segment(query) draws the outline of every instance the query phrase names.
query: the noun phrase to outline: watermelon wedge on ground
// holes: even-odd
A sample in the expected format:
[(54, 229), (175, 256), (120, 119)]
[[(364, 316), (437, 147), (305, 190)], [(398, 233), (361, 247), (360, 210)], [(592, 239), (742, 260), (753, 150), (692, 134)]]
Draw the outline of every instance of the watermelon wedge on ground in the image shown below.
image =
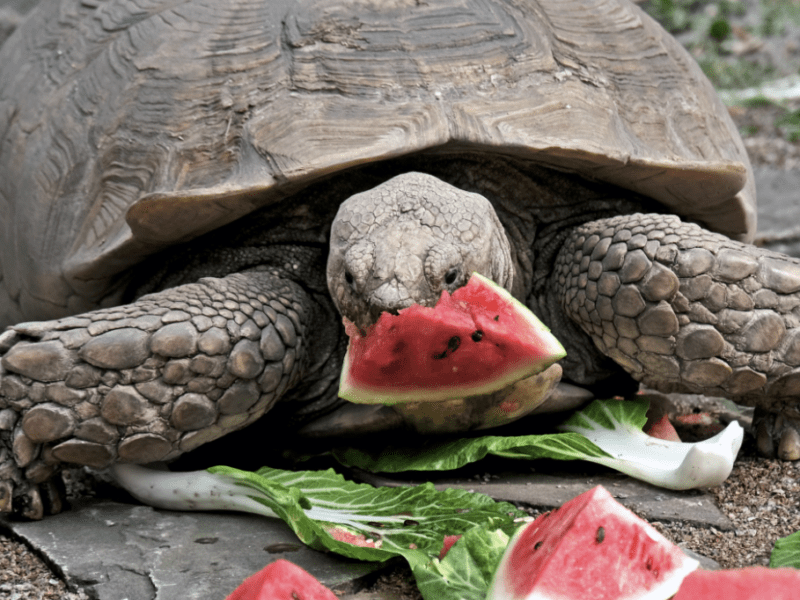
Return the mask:
[(559, 342), (532, 312), (504, 289), (476, 272), (466, 284), (451, 295), (445, 290), (434, 308), (415, 305), (399, 311), (398, 315), (383, 313), (377, 322), (364, 333), (348, 322), (344, 322), (350, 339), (342, 371), (339, 396), (355, 403), (390, 404), (410, 402), (434, 402), (492, 393), (543, 370), (566, 355)]
[(228, 596), (226, 600), (338, 600), (336, 595), (305, 570), (295, 564), (283, 559), (278, 559), (246, 579)]
[(567, 502), (559, 508), (543, 515), (519, 530), (511, 540), (495, 573), (487, 600), (666, 600), (678, 591), (685, 576), (697, 568), (698, 563), (685, 554), (650, 525), (617, 502), (605, 488), (598, 486)]
[(686, 576), (673, 600), (797, 600), (800, 596), (800, 570), (789, 568), (748, 567), (748, 568), (714, 571), (697, 570)]

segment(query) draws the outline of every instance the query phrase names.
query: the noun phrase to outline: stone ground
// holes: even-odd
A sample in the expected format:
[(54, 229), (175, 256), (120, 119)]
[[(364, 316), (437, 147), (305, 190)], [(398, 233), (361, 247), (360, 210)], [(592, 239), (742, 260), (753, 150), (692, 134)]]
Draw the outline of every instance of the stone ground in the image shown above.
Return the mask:
[[(419, 600), (410, 572), (397, 563), (373, 572), (371, 566), (304, 549), (283, 524), (245, 515), (198, 513), (174, 513), (153, 510), (101, 490), (98, 497), (75, 501), (71, 511), (33, 523), (0, 521), (0, 598), (85, 600), (90, 599), (223, 599), (244, 577), (281, 556), (300, 564), (348, 600)], [(800, 529), (800, 464), (758, 458), (751, 438), (747, 438), (730, 479), (711, 490), (676, 493), (658, 489), (592, 465), (542, 462), (533, 463), (483, 462), (470, 470), (438, 479), (438, 486), (460, 486), (513, 502), (534, 514), (555, 506), (600, 482), (623, 502), (687, 551), (701, 554), (706, 565), (726, 568), (767, 564), (774, 540)], [(786, 141), (786, 131), (774, 123), (788, 111), (786, 106), (763, 104), (730, 110), (743, 132), (755, 168), (759, 198), (759, 233), (756, 243), (800, 257), (800, 203), (796, 202), (800, 181), (800, 144)], [(761, 65), (780, 65), (774, 76), (797, 73), (798, 48), (792, 31), (760, 40), (742, 29), (770, 0), (748, 0), (737, 3), (701, 2), (699, 17), (715, 18), (722, 4), (739, 4), (748, 10), (734, 22), (735, 43), (723, 58), (740, 57)], [(701, 398), (671, 397), (676, 414), (707, 410), (725, 420), (731, 416), (730, 406)], [(33, 0), (0, 0), (0, 5), (21, 9)], [(682, 31), (678, 38), (690, 45), (692, 31)], [(698, 46), (692, 51), (702, 60), (704, 50)], [(399, 482), (375, 479), (375, 483), (394, 484)], [(797, 0), (783, 0), (786, 5), (798, 5)], [(681, 431), (685, 438), (697, 432)]]

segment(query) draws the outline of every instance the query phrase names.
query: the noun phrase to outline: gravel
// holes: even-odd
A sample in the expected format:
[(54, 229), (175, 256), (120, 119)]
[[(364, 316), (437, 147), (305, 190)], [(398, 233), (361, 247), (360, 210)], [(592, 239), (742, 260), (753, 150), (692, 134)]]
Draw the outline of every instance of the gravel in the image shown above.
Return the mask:
[(88, 596), (82, 591), (70, 592), (61, 578), (57, 577), (51, 569), (23, 543), (5, 537), (0, 535), (0, 598), (12, 600), (88, 600)]

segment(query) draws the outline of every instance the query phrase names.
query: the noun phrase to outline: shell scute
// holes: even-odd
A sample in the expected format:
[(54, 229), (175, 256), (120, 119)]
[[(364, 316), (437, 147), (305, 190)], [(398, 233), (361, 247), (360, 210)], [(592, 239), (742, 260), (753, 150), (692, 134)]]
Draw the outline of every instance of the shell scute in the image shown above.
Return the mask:
[(754, 230), (755, 196), (748, 160), (731, 120), (697, 66), (679, 45), (636, 7), (620, 0), (449, 1), (418, 4), (409, 0), (352, 0), (348, 2), (253, 0), (203, 0), (89, 4), (66, 0), (43, 3), (0, 51), (0, 114), (7, 115), (0, 158), (0, 234), (10, 249), (2, 254), (2, 273), (21, 311), (31, 318), (47, 318), (90, 308), (107, 295), (114, 279), (149, 254), (220, 226), (281, 198), (316, 179), (349, 167), (442, 147), (504, 153), (606, 181), (651, 196), (679, 214), (745, 240)]

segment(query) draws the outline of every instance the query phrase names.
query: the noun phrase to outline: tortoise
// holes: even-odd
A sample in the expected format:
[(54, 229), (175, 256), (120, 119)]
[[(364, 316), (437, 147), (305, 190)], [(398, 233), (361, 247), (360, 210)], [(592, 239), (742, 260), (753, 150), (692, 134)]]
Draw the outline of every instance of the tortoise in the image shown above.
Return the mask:
[[(140, 463), (171, 459), (261, 419), (291, 430), (323, 430), (347, 407), (336, 391), (346, 341), (341, 316), (365, 328), (382, 313), (417, 303), (429, 305), (476, 270), (512, 291), (558, 335), (565, 347), (564, 380), (599, 394), (638, 381), (657, 389), (722, 395), (759, 408), (758, 448), (791, 460), (799, 457), (797, 393), (800, 389), (800, 261), (748, 245), (755, 228), (755, 183), (746, 153), (728, 113), (692, 58), (658, 25), (628, 0), (295, 0), (151, 0), (141, 3), (64, 0), (42, 3), (0, 50), (0, 237), (0, 321), (9, 328), (0, 337), (0, 508), (34, 518), (59, 509), (57, 475), (64, 463), (103, 468), (116, 461)], [(368, 414), (350, 430), (401, 426), (396, 418), (375, 422)]]

